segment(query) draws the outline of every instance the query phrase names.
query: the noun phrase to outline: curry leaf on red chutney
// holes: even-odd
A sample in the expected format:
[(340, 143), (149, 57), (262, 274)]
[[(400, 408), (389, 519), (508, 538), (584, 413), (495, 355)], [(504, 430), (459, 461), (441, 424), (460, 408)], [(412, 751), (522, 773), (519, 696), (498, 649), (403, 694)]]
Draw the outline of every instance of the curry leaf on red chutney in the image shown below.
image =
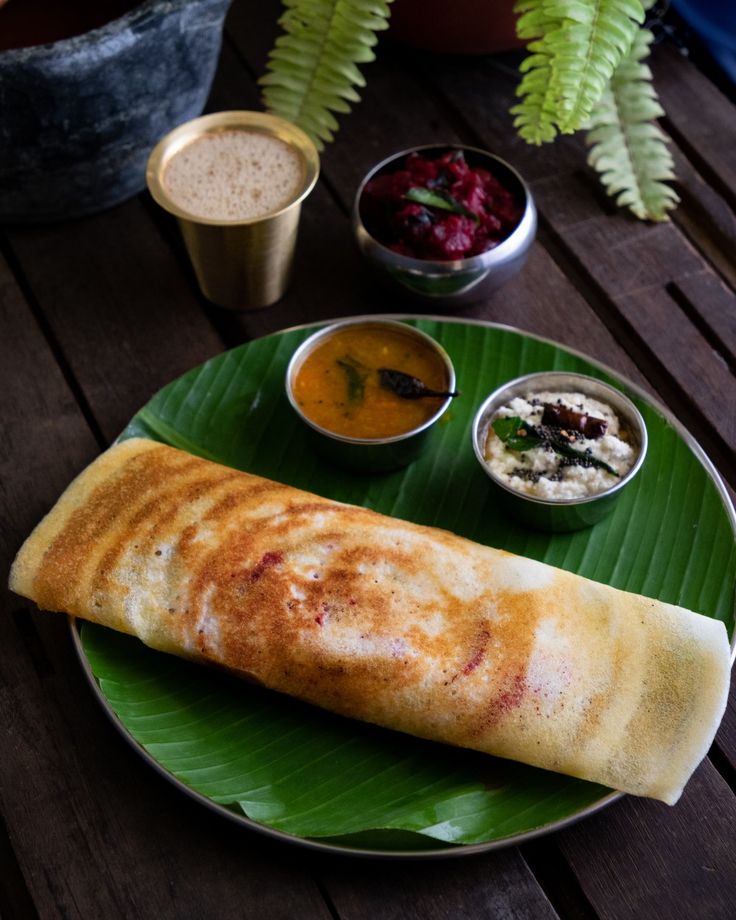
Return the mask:
[(377, 175), (367, 183), (360, 198), (360, 215), (368, 232), (381, 243), (396, 252), (413, 258), (445, 261), (472, 257), (493, 248), (511, 234), (521, 219), (524, 207), (507, 188), (486, 168), (468, 163), (462, 150), (452, 149), (435, 159), (429, 159), (419, 152), (408, 153), (399, 169)]

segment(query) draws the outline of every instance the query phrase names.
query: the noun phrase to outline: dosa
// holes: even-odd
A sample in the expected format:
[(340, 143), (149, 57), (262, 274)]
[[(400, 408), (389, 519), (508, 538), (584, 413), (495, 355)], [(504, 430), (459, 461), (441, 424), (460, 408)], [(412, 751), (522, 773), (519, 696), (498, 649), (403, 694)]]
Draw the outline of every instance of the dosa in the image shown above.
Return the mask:
[(475, 543), (442, 530), (412, 524), (231, 469), (148, 440), (131, 439), (114, 446), (83, 471), (23, 545), (12, 568), (10, 588), (48, 610), (61, 611), (137, 636), (153, 648), (219, 667), (338, 713), (440, 742), (465, 747), (674, 803), (711, 743), (725, 708), (729, 679), (729, 644), (723, 623), (670, 604), (624, 592), (538, 562)]

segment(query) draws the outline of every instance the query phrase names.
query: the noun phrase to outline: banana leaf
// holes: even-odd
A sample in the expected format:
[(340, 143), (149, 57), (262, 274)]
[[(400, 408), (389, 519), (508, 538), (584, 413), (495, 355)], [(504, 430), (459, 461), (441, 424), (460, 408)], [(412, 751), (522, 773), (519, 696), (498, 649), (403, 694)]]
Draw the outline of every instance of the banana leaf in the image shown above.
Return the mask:
[[(308, 431), (294, 415), (284, 393), (284, 374), (292, 351), (315, 329), (299, 328), (254, 341), (216, 357), (163, 388), (132, 420), (120, 437), (145, 436), (254, 473), (412, 521), (446, 528), (469, 538), (544, 561), (616, 587), (676, 603), (724, 621), (733, 636), (733, 591), (736, 557), (733, 511), (726, 493), (697, 444), (643, 394), (597, 364), (555, 344), (502, 327), (428, 318), (406, 320), (439, 340), (454, 362), (461, 394), (436, 430), (430, 450), (405, 470), (373, 477), (328, 467), (311, 449)], [(613, 801), (611, 791), (593, 784), (471, 752), (453, 749), (338, 717), (307, 705), (150, 650), (136, 640), (85, 623), (81, 646), (106, 703), (124, 732), (177, 783), (249, 825), (342, 849), (413, 853), (498, 846), (556, 828)], [(617, 385), (633, 398), (649, 426), (649, 452), (641, 473), (623, 494), (611, 515), (591, 529), (561, 535), (526, 530), (499, 510), (470, 445), (470, 425), (478, 405), (493, 388), (520, 374), (552, 369), (583, 372)]]

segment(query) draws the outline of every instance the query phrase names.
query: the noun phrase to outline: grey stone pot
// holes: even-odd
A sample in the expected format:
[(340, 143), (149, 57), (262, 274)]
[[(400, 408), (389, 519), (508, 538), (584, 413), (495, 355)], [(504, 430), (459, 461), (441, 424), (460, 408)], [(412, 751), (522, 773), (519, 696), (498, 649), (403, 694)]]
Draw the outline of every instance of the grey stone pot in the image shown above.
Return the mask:
[(130, 197), (145, 188), (145, 167), (148, 154), (158, 140), (176, 125), (201, 113), (208, 95), (220, 53), (224, 18), (231, 0), (147, 0), (132, 11), (98, 29), (56, 43), (0, 52), (0, 221), (23, 222), (63, 219), (98, 212)]

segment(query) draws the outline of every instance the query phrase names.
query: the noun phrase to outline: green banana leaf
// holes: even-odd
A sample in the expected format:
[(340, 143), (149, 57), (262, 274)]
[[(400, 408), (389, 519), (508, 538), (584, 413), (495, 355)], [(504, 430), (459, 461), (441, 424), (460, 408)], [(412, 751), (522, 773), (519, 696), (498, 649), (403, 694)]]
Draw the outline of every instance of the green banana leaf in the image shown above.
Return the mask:
[[(353, 474), (327, 465), (310, 449), (309, 434), (287, 403), (283, 383), (288, 358), (314, 328), (293, 330), (263, 338), (218, 356), (162, 389), (131, 421), (121, 437), (150, 437), (224, 463), (344, 501), (364, 505), (401, 518), (447, 528), (475, 540), (526, 555), (612, 585), (682, 605), (724, 621), (733, 635), (733, 591), (736, 557), (732, 508), (700, 452), (639, 393), (591, 362), (552, 343), (502, 327), (424, 318), (407, 320), (439, 340), (454, 361), (461, 394), (435, 431), (431, 449), (407, 469), (379, 476)], [(345, 719), (153, 651), (129, 637), (85, 623), (81, 645), (107, 705), (124, 729), (170, 776), (190, 790), (246, 821), (292, 836), (323, 841), (334, 847), (406, 852), (447, 849), (449, 845), (498, 845), (563, 824), (613, 800), (610, 791), (594, 784), (470, 752), (448, 748)], [(493, 388), (519, 374), (554, 369), (588, 373), (621, 387), (635, 400), (647, 423), (651, 445), (645, 465), (607, 519), (588, 530), (554, 535), (525, 529), (499, 511), (470, 445), (470, 425), (478, 405)]]

